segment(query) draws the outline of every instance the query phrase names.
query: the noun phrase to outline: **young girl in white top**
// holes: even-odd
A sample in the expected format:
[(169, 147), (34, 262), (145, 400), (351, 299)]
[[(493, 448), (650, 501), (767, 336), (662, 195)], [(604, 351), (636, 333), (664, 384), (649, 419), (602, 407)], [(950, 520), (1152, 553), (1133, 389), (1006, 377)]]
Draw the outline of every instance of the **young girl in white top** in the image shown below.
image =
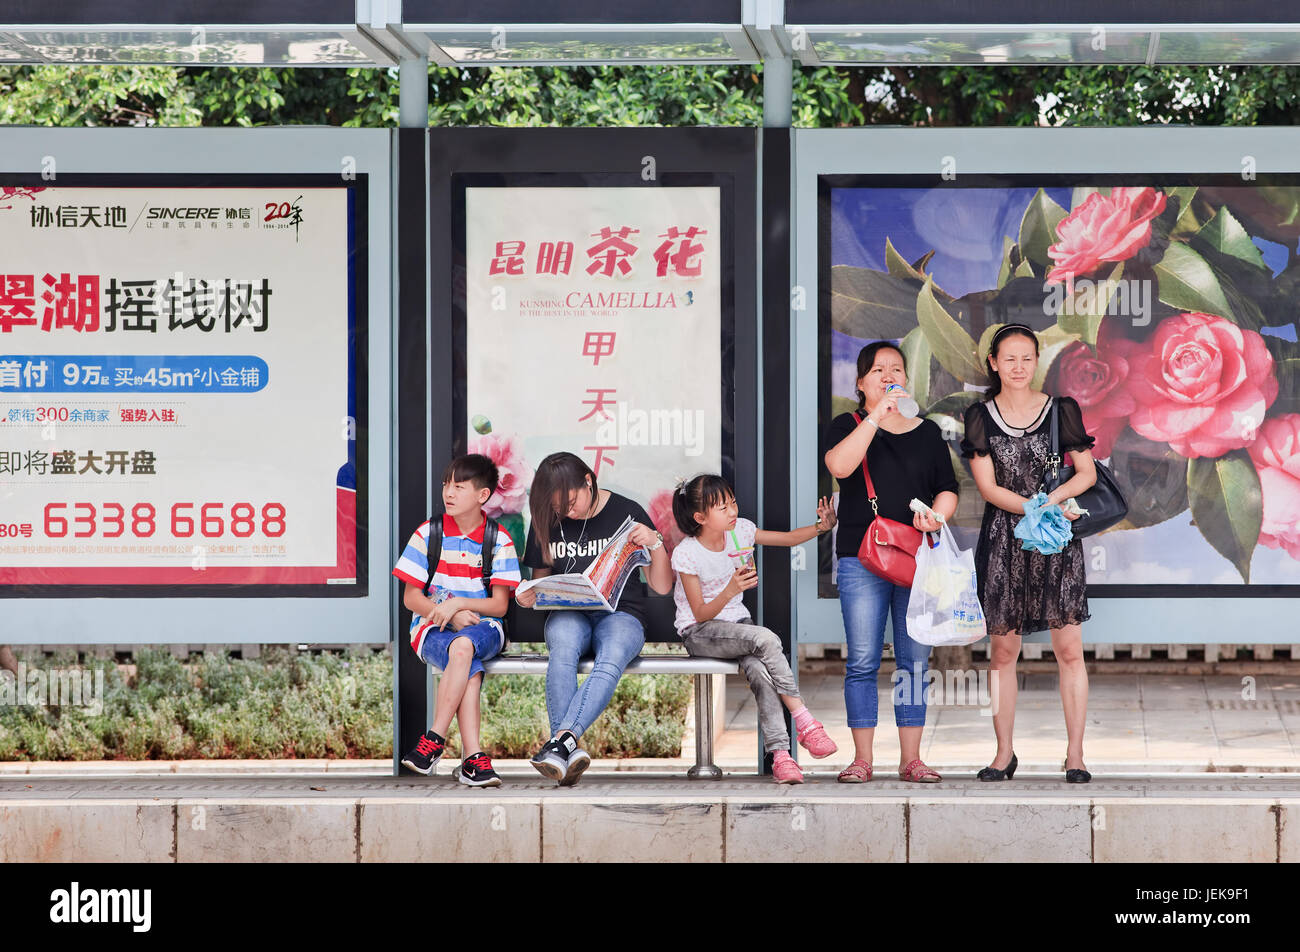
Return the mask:
[(787, 709), (793, 718), (800, 744), (815, 758), (826, 758), (838, 748), (803, 704), (780, 638), (769, 629), (755, 625), (742, 601), (743, 592), (759, 584), (753, 558), (754, 545), (795, 546), (831, 529), (836, 517), (828, 499), (818, 501), (818, 523), (788, 532), (765, 531), (739, 516), (734, 492), (723, 476), (699, 475), (678, 487), (673, 498), (674, 519), (686, 537), (675, 549), (671, 562), (677, 577), (674, 588), (677, 630), (690, 655), (738, 660), (755, 697), (765, 749), (773, 754), (773, 777), (777, 783), (803, 783), (803, 773), (790, 754), (790, 739), (783, 714)]

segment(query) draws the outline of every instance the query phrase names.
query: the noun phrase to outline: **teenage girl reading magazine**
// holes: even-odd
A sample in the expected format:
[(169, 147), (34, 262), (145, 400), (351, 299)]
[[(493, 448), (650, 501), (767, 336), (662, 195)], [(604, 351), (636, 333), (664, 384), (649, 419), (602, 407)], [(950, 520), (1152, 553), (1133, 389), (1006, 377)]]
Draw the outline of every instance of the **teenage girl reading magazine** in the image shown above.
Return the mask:
[(721, 475), (699, 475), (678, 487), (672, 500), (675, 521), (686, 537), (675, 549), (670, 562), (677, 575), (674, 591), (677, 630), (690, 655), (738, 660), (755, 697), (765, 749), (773, 755), (773, 778), (778, 783), (803, 783), (803, 773), (790, 754), (790, 740), (782, 710), (791, 712), (800, 743), (814, 758), (826, 758), (838, 748), (802, 702), (779, 636), (768, 629), (754, 625), (742, 601), (743, 592), (758, 585), (752, 556), (755, 545), (797, 546), (832, 528), (836, 518), (831, 504), (825, 499), (818, 502), (818, 523), (788, 532), (764, 531), (747, 519), (740, 519), (733, 489)]

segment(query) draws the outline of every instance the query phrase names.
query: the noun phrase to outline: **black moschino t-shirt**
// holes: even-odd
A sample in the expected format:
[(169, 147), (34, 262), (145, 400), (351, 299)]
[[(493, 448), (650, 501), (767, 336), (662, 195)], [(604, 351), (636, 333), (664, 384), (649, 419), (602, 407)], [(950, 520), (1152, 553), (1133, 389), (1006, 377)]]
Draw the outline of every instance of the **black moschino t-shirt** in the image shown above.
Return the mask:
[[(549, 545), (551, 564), (547, 564), (531, 525), (528, 533), (523, 564), (530, 568), (551, 568), (552, 574), (583, 573), (630, 515), (635, 523), (654, 528), (651, 518), (638, 503), (612, 492), (604, 507), (595, 515), (586, 520), (565, 518), (551, 533)], [(645, 584), (639, 571), (628, 580), (616, 609), (636, 617), (644, 627), (647, 623)]]

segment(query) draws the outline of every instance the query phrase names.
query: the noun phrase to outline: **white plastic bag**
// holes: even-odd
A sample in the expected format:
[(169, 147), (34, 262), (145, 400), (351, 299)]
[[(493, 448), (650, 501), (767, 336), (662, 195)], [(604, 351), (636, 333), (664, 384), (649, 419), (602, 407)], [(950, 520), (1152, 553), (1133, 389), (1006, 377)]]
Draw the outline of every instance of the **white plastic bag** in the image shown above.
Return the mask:
[(986, 633), (985, 619), (978, 598), (973, 552), (960, 550), (950, 529), (944, 524), (932, 545), (933, 533), (925, 535), (916, 557), (917, 569), (910, 596), (907, 614), (907, 634), (918, 643), (931, 646), (967, 645), (982, 639)]

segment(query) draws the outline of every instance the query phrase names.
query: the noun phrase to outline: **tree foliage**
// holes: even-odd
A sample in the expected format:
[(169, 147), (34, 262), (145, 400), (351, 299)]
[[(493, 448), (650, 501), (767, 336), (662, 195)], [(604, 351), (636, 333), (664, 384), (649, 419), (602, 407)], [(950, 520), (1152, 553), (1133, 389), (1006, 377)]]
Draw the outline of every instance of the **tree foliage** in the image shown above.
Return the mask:
[[(803, 128), (885, 124), (915, 126), (1192, 124), (1197, 125), (1279, 125), (1296, 123), (1300, 71), (1283, 66), (957, 66), (795, 69), (794, 124)], [(251, 126), (281, 124), (392, 127), (398, 123), (399, 70), (372, 68), (232, 68), (145, 66), (0, 66), (0, 123), (63, 126)], [(758, 125), (762, 114), (762, 64), (750, 66), (602, 67), (429, 67), (430, 125), (596, 126)]]

